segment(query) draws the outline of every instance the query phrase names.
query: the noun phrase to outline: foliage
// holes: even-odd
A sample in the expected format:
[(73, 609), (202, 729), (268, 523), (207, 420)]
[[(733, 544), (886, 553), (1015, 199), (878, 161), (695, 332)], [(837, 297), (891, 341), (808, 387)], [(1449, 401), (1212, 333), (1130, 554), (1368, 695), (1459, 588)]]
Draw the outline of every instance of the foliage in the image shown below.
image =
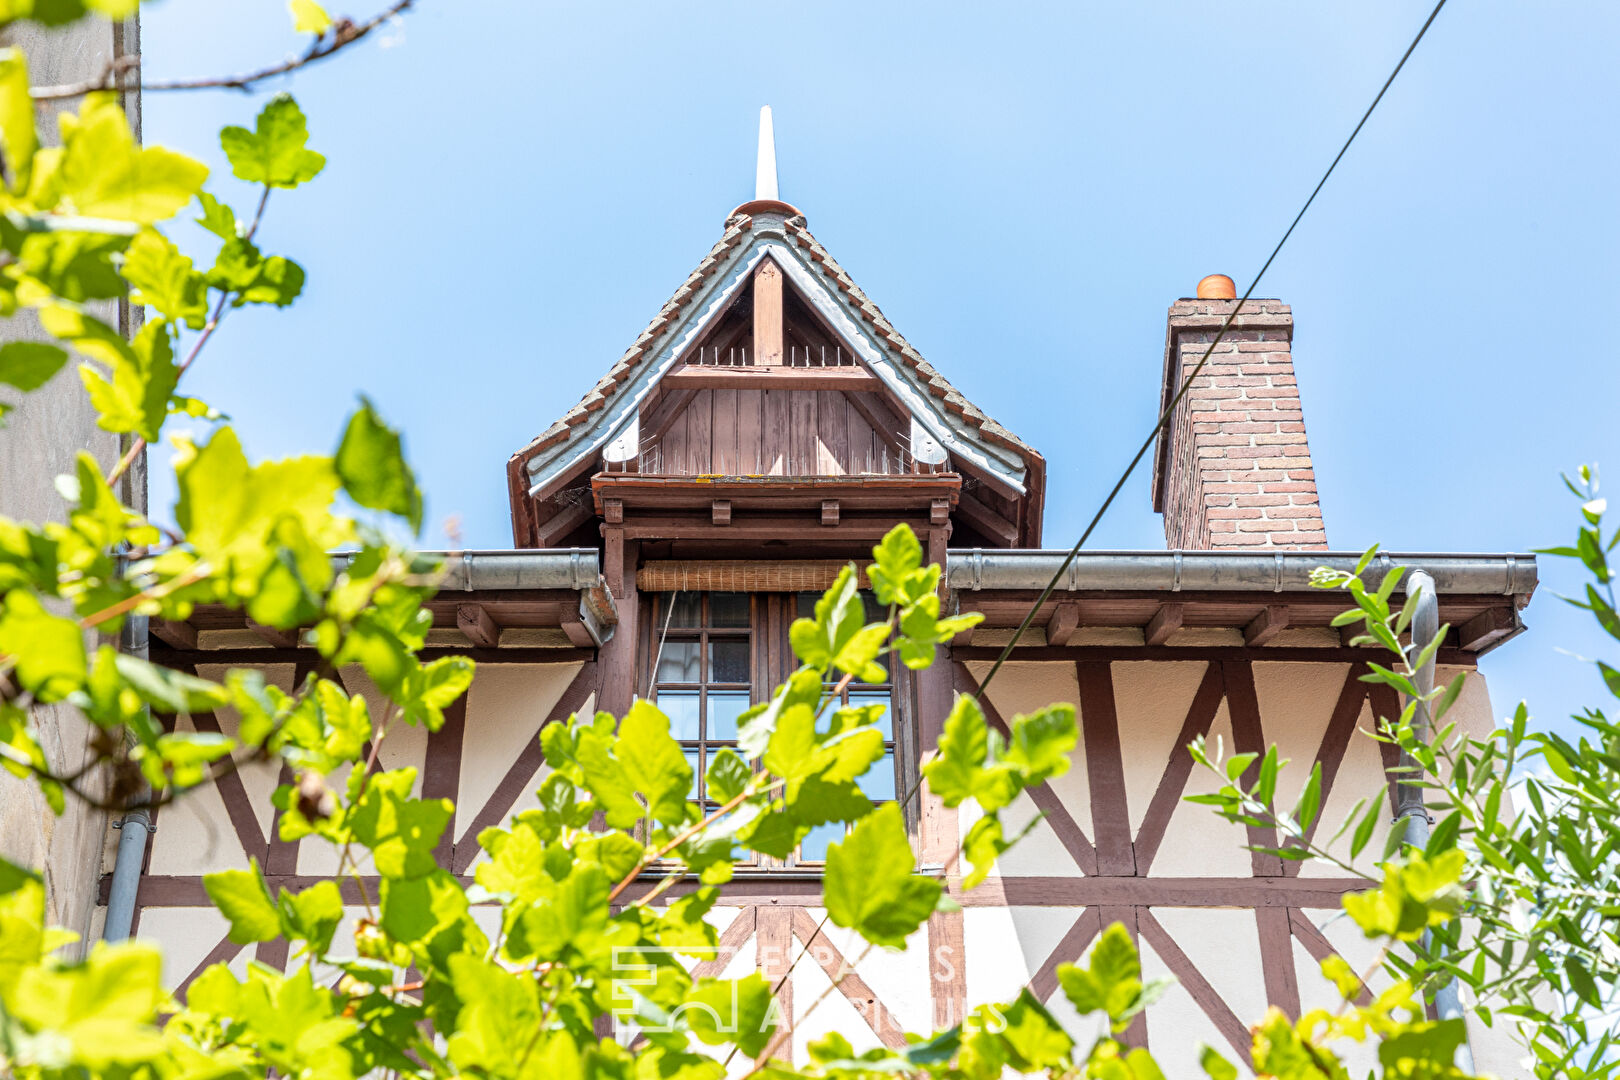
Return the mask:
[[(205, 888), (238, 943), (288, 941), (288, 969), (209, 967), (176, 1003), (162, 989), (160, 955), (147, 943), (98, 944), (77, 960), (61, 952), (72, 936), (44, 928), (44, 884), (35, 873), (0, 863), (0, 1066), (21, 1077), (355, 1077), (382, 1070), (408, 1077), (718, 1079), (739, 1052), (755, 1074), (849, 1078), (903, 1073), (961, 1080), (991, 1080), (1009, 1070), (1117, 1080), (1158, 1080), (1159, 1065), (1120, 1037), (1164, 987), (1144, 981), (1133, 941), (1121, 926), (1106, 928), (1087, 962), (1058, 966), (1062, 993), (1096, 1028), (1077, 1039), (1033, 995), (978, 1007), (960, 1026), (860, 1053), (839, 1033), (814, 1041), (808, 1064), (787, 1064), (768, 980), (693, 978), (687, 965), (718, 945), (707, 915), (742, 858), (787, 855), (817, 826), (844, 822), (847, 837), (830, 847), (823, 884), (826, 919), (876, 947), (903, 948), (935, 912), (953, 907), (944, 877), (965, 856), (970, 890), (1012, 844), (1000, 815), (1024, 790), (1063, 774), (1077, 739), (1073, 706), (1055, 703), (993, 732), (974, 698), (958, 698), (923, 772), (931, 798), (981, 814), (945, 867), (919, 874), (900, 801), (873, 808), (858, 782), (883, 756), (879, 706), (840, 707), (850, 681), (883, 679), (885, 657), (918, 671), (978, 616), (940, 617), (939, 575), (908, 528), (896, 528), (874, 549), (869, 581), (888, 618), (868, 625), (853, 565), (789, 633), (802, 667), (742, 719), (738, 752), (717, 753), (706, 778), (714, 810), (693, 801), (694, 777), (662, 714), (649, 703), (547, 726), (539, 805), (476, 837), (487, 856), (466, 887), (432, 856), (453, 812), (447, 800), (417, 798), (414, 769), (378, 770), (379, 748), (400, 723), (435, 729), (474, 675), (468, 659), (420, 660), (438, 568), (388, 539), (421, 528), (423, 500), (399, 436), (363, 398), (331, 454), (254, 462), (219, 411), (180, 392), (180, 383), (234, 309), (296, 303), (307, 279), (303, 266), (256, 243), (269, 204), (322, 173), (302, 109), (285, 94), (219, 137), (235, 178), (257, 189), (245, 213), (221, 199), (200, 162), (136, 142), (115, 95), (88, 94), (48, 149), (36, 130), (24, 54), (0, 51), (0, 314), (31, 310), (51, 339), (0, 347), (0, 383), (25, 396), (58, 377), (72, 352), (102, 428), (121, 436), (126, 453), (108, 473), (87, 453), (60, 482), (66, 521), (41, 525), (0, 519), (0, 764), (37, 782), (59, 812), (69, 795), (115, 809), (141, 798), (161, 805), (251, 759), (285, 762), (296, 779), (276, 792), (282, 840), (310, 837), (339, 853), (334, 877), (273, 896), (258, 865), (208, 875)], [(1484, 742), (1424, 744), (1406, 716), (1391, 731), (1440, 791), (1468, 795), (1423, 851), (1392, 852), (1379, 888), (1346, 901), (1367, 935), (1408, 950), (1395, 984), (1370, 1001), (1342, 962), (1324, 966), (1345, 1004), (1292, 1021), (1274, 1011), (1254, 1028), (1253, 1062), (1266, 1074), (1289, 1080), (1346, 1076), (1334, 1044), (1377, 1039), (1385, 1077), (1451, 1077), (1461, 1022), (1424, 1018), (1421, 995), (1448, 974), (1512, 995), (1514, 1016), (1576, 1032), (1581, 1010), (1613, 989), (1610, 894), (1565, 888), (1608, 860), (1615, 730), (1594, 713), (1601, 744), (1533, 743), (1554, 777), (1526, 789), (1541, 824), (1527, 832), (1508, 813), (1500, 776), (1525, 740), (1522, 719)], [(93, 640), (136, 617), (184, 620), (204, 603), (301, 636), (321, 665), (288, 693), (245, 668), (212, 680), (171, 671)], [(172, 532), (123, 504), (120, 479), (175, 414), (201, 422), (204, 435), (178, 438)], [(1243, 787), (1250, 760), (1227, 761), (1221, 811), (1309, 826), (1320, 796), (1280, 815), (1269, 806), (1280, 764), (1273, 749)], [(88, 766), (63, 775), (46, 758), (36, 703), (75, 706), (96, 729)], [(135, 0), (0, 0), (0, 21), (129, 14)], [(1601, 577), (1585, 603), (1620, 637), (1596, 503), (1577, 551)], [(307, 0), (292, 0), (291, 16), (324, 57), (364, 31)], [(1391, 647), (1409, 615), (1349, 578), (1370, 635)], [(243, 718), (235, 737), (169, 728), (158, 718), (228, 707)], [(219, 246), (211, 254), (183, 253), (162, 228), (189, 205)], [(1458, 963), (1459, 910), (1496, 936), (1474, 970)], [(151, 313), (129, 339), (97, 313), (124, 295)], [(332, 675), (347, 664), (362, 668), (386, 701), (380, 715)], [(1556, 1014), (1532, 1011), (1535, 980), (1571, 995)], [(608, 1015), (644, 1036), (630, 1046), (595, 1034)], [(358, 890), (366, 915), (346, 928), (344, 885)], [(1217, 1052), (1204, 1051), (1209, 1076), (1236, 1075)], [(1411, 670), (1379, 669), (1377, 676), (1405, 690)], [(496, 916), (486, 933), (474, 905)]]
[[(1573, 717), (1586, 734), (1575, 743), (1553, 732), (1531, 731), (1529, 709), (1522, 702), (1502, 725), (1487, 732), (1466, 732), (1449, 716), (1467, 677), (1461, 672), (1446, 686), (1424, 691), (1418, 677), (1447, 635), (1445, 625), (1425, 649), (1405, 639), (1419, 600), (1415, 589), (1398, 609), (1390, 600), (1403, 572), (1394, 567), (1374, 589), (1363, 580), (1377, 550), (1367, 552), (1353, 574), (1318, 571), (1317, 585), (1348, 590), (1357, 605), (1335, 624), (1360, 627), (1357, 642), (1382, 645), (1397, 659), (1391, 667), (1373, 663), (1364, 679), (1398, 690), (1408, 701), (1399, 716), (1381, 717), (1379, 737), (1400, 747), (1401, 782), (1425, 801), (1435, 823), (1422, 850), (1410, 846), (1404, 829), (1391, 830), (1377, 890), (1345, 897), (1345, 909), (1369, 935), (1400, 943), (1386, 955), (1389, 971), (1430, 997), (1449, 983), (1467, 988), (1472, 1012), (1486, 1026), (1506, 1022), (1528, 1048), (1537, 1077), (1603, 1078), (1618, 1075), (1612, 1019), (1620, 986), (1620, 859), (1620, 726), (1598, 707)], [(1273, 852), (1286, 858), (1327, 860), (1352, 873), (1362, 872), (1309, 837), (1320, 803), (1320, 775), (1312, 774), (1297, 804), (1286, 810), (1274, 804), (1280, 761), (1274, 746), (1263, 757), (1251, 783), (1244, 781), (1256, 755), (1236, 755), (1222, 762), (1200, 743), (1194, 754), (1222, 775), (1222, 790), (1198, 800), (1215, 804), (1227, 819), (1275, 827), (1283, 843)], [(1590, 612), (1607, 635), (1620, 641), (1610, 554), (1620, 540), (1620, 529), (1604, 538), (1605, 500), (1599, 497), (1596, 470), (1585, 466), (1566, 484), (1582, 505), (1574, 543), (1540, 552), (1579, 561), (1590, 577), (1582, 595), (1567, 602)], [(1366, 850), (1385, 811), (1382, 798), (1363, 799), (1338, 832), (1350, 834), (1350, 861)], [(1603, 660), (1592, 660), (1607, 692), (1620, 698), (1620, 672)]]

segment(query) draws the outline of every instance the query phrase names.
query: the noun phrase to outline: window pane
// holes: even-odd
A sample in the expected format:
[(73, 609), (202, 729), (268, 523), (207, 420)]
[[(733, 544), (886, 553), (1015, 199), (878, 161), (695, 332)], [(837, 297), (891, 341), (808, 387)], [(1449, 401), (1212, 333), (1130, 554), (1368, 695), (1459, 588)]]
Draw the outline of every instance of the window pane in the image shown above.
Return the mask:
[(860, 593), (865, 613), (864, 618), (867, 623), (880, 622), (886, 621), (889, 613), (887, 606), (878, 603), (873, 592), (864, 590)]
[(842, 842), (845, 832), (845, 825), (840, 822), (832, 822), (827, 824), (813, 828), (801, 845), (800, 852), (800, 859), (806, 861), (825, 861), (829, 843)]
[(658, 693), (656, 704), (670, 719), (672, 736), (679, 741), (697, 741), (700, 737), (699, 721), (700, 709), (700, 699), (697, 691), (662, 690)]
[(700, 643), (693, 641), (665, 641), (662, 645), (657, 668), (657, 679), (659, 683), (680, 682), (697, 683), (700, 679)]
[(718, 741), (734, 741), (737, 737), (738, 726), (737, 717), (750, 706), (750, 696), (747, 692), (735, 691), (711, 691), (708, 696), (708, 716), (707, 739)]
[(796, 615), (800, 618), (814, 618), (814, 609), (816, 603), (823, 594), (810, 592), (796, 593)]
[(673, 627), (697, 627), (701, 625), (701, 609), (700, 605), (701, 593), (684, 591), (677, 593), (662, 593), (663, 606), (660, 614)]
[(887, 753), (872, 766), (866, 774), (856, 779), (857, 783), (863, 792), (874, 801), (894, 800), (895, 796), (895, 762), (893, 753)]
[(749, 683), (750, 646), (748, 640), (712, 639), (710, 643), (710, 671), (708, 681), (712, 683)]
[(710, 626), (722, 628), (747, 628), (750, 624), (750, 607), (748, 593), (721, 593), (709, 593), (710, 609)]
[(852, 686), (848, 695), (848, 703), (850, 707), (862, 707), (877, 704), (885, 707), (877, 725), (883, 734), (885, 741), (892, 741), (893, 737), (891, 694), (888, 690), (876, 691), (864, 689), (856, 689)]
[(693, 773), (693, 781), (691, 789), (688, 795), (689, 799), (697, 799), (702, 789), (704, 768), (700, 761), (699, 750), (689, 749), (684, 752), (687, 761)]

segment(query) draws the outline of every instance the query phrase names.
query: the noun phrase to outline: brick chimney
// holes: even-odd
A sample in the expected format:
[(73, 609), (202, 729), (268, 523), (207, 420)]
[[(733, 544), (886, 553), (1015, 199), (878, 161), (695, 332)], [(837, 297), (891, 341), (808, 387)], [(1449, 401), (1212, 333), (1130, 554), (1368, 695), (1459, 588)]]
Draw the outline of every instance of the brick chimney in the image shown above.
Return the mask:
[[(1162, 513), (1168, 546), (1177, 549), (1325, 549), (1327, 545), (1291, 354), (1293, 323), (1290, 307), (1274, 299), (1249, 299), (1158, 437), (1153, 484), (1154, 509)], [(1238, 303), (1231, 278), (1215, 274), (1199, 283), (1197, 298), (1179, 300), (1169, 308), (1161, 408), (1166, 407), (1188, 372), (1194, 368)]]

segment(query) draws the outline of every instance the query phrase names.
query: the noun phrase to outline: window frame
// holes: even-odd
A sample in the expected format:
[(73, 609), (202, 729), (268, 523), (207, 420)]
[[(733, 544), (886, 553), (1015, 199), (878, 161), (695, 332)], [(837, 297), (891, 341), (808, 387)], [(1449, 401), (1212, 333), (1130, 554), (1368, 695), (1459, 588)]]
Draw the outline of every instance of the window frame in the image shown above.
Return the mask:
[[(700, 690), (700, 741), (697, 759), (701, 770), (695, 784), (703, 806), (702, 772), (706, 771), (710, 749), (735, 744), (735, 740), (707, 740), (707, 674), (710, 633), (717, 630), (722, 637), (744, 636), (750, 641), (751, 683), (747, 688), (751, 705), (764, 704), (772, 691), (799, 666), (789, 643), (789, 628), (797, 616), (798, 592), (744, 592), (749, 599), (749, 625), (745, 628), (709, 628), (709, 593), (726, 593), (732, 590), (681, 590), (677, 592), (647, 592), (640, 595), (643, 632), (639, 636), (637, 687), (642, 696), (656, 705), (659, 689)], [(891, 655), (891, 671), (887, 701), (890, 733), (885, 742), (885, 753), (893, 753), (895, 802), (912, 789), (920, 775), (914, 727), (917, 681), (912, 672)], [(666, 599), (685, 592), (700, 595), (701, 627), (667, 627), (667, 640), (700, 640), (699, 683), (660, 683), (655, 666), (665, 635)], [(826, 868), (824, 860), (804, 860), (796, 851), (784, 860), (756, 854), (751, 862), (738, 865), (740, 873), (776, 872), (820, 878)], [(920, 799), (914, 796), (901, 807), (915, 851), (919, 843)], [(721, 690), (743, 689), (742, 684), (725, 683)], [(686, 752), (694, 740), (677, 740)], [(858, 694), (864, 684), (851, 683)]]

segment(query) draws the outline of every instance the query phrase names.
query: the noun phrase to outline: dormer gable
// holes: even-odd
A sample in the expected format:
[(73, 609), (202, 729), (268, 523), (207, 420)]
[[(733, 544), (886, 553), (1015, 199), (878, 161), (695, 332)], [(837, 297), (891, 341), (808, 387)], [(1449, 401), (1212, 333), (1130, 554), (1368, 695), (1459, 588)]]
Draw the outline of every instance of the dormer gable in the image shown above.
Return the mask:
[(921, 520), (951, 529), (957, 546), (1013, 547), (1038, 545), (1045, 469), (1040, 455), (973, 406), (914, 350), (808, 231), (802, 213), (777, 200), (755, 200), (728, 216), (721, 238), (625, 355), (578, 405), (512, 458), (508, 465), (516, 544), (533, 547), (595, 542), (595, 527), (638, 507), (658, 506), (673, 513), (708, 514), (714, 523), (768, 513), (781, 525), (809, 513), (817, 524), (835, 523), (846, 514)]

